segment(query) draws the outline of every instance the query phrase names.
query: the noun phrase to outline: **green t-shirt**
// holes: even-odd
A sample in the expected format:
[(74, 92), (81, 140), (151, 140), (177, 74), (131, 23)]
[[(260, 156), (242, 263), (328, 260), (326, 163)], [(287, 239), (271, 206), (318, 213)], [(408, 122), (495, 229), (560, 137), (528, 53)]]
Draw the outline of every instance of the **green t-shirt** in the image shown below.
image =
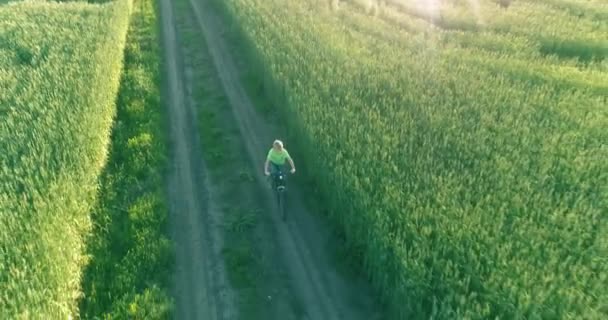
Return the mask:
[(275, 151), (275, 149), (271, 148), (268, 153), (267, 157), (267, 161), (268, 160), (277, 165), (284, 165), (287, 159), (290, 159), (290, 156), (288, 152), (284, 147), (281, 152)]

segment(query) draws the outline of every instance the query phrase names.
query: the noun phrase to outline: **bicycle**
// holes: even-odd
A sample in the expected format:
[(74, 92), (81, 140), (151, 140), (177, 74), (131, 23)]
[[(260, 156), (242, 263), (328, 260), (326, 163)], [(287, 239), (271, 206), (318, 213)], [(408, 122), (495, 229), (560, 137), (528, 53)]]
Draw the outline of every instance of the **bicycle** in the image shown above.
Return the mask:
[(282, 220), (285, 221), (286, 219), (286, 211), (285, 204), (287, 187), (286, 184), (286, 176), (284, 172), (280, 170), (271, 174), (271, 184), (272, 188), (275, 192), (276, 197), (280, 215)]

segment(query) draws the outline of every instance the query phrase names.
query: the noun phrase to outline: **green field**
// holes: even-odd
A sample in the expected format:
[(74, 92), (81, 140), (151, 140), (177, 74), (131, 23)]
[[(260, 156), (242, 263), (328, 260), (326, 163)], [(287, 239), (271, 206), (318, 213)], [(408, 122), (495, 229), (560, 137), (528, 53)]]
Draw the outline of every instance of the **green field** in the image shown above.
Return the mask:
[(600, 1), (513, 1), (508, 8), (500, 8), (495, 1), (442, 1), (436, 8), (428, 1), (331, 1), (232, 0), (217, 2), (242, 38), (245, 50), (264, 88), (284, 118), (300, 148), (302, 157), (331, 211), (331, 215), (345, 233), (351, 245), (363, 256), (365, 270), (397, 319), (604, 319), (608, 317), (608, 145), (608, 18), (608, 3)]
[[(305, 177), (294, 179), (328, 215), (345, 243), (338, 256), (356, 264), (351, 271), (363, 270), (389, 311), (388, 319), (608, 319), (608, 1), (592, 0), (214, 0), (224, 17), (236, 60), (245, 58), (240, 75), (255, 104), (262, 104), (269, 122), (277, 114), (288, 133), (289, 147)], [(0, 0), (0, 319), (166, 319), (176, 308), (169, 291), (173, 271), (172, 244), (167, 235), (168, 203), (166, 197), (169, 145), (161, 92), (163, 81), (157, 4), (155, 0), (98, 0), (66, 2), (36, 1), (10, 3)], [(197, 107), (194, 122), (176, 130), (200, 130), (201, 159), (185, 145), (181, 152), (196, 166), (203, 160), (214, 188), (187, 174), (175, 180), (216, 190), (190, 190), (216, 193), (224, 212), (223, 262), (198, 252), (206, 261), (185, 261), (182, 267), (226, 264), (231, 285), (237, 289), (240, 318), (280, 318), (268, 304), (284, 300), (305, 311), (298, 295), (271, 298), (270, 291), (287, 273), (272, 274), (282, 261), (264, 258), (258, 242), (272, 243), (278, 237), (257, 226), (270, 227), (272, 220), (263, 215), (262, 190), (256, 189), (248, 158), (239, 156), (245, 147), (228, 98), (239, 87), (223, 88), (221, 73), (206, 50), (220, 43), (202, 37), (189, 1), (178, 2), (175, 26), (165, 25), (167, 35), (176, 27), (178, 48), (170, 48), (168, 68), (185, 88), (170, 88)], [(201, 302), (197, 294), (224, 294), (206, 282), (207, 270), (185, 270), (204, 285), (186, 288), (176, 297)], [(199, 243), (185, 244), (183, 257), (195, 251)], [(191, 205), (189, 217), (208, 214)], [(317, 264), (302, 267), (302, 277)]]
[(89, 232), (91, 224), (89, 215), (96, 198), (97, 180), (106, 160), (112, 122), (115, 112), (114, 104), (118, 88), (130, 8), (130, 1), (119, 0), (105, 5), (93, 5), (78, 3), (31, 2), (0, 6), (0, 154), (0, 258), (0, 313), (4, 319), (29, 319), (44, 318), (65, 319), (71, 314), (76, 314), (76, 301), (79, 296), (82, 268), (86, 262), (83, 252), (85, 235)]
[(0, 237), (0, 315), (4, 318), (33, 319), (42, 318), (65, 319), (69, 315), (80, 315), (81, 319), (168, 318), (173, 307), (167, 289), (171, 267), (171, 245), (165, 234), (167, 212), (163, 188), (166, 146), (160, 99), (160, 57), (155, 0), (117, 1), (102, 5), (39, 3), (17, 4), (0, 8), (0, 83), (4, 89), (0, 94), (0, 147), (1, 153), (0, 221), (3, 228)]

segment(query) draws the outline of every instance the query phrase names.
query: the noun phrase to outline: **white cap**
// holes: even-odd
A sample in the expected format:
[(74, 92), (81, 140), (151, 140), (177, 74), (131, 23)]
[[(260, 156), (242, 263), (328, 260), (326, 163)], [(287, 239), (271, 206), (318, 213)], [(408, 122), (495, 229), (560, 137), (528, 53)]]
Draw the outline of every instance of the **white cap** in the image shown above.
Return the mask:
[(275, 140), (273, 143), (273, 145), (277, 145), (281, 147), (282, 149), (283, 147), (283, 142), (280, 140)]

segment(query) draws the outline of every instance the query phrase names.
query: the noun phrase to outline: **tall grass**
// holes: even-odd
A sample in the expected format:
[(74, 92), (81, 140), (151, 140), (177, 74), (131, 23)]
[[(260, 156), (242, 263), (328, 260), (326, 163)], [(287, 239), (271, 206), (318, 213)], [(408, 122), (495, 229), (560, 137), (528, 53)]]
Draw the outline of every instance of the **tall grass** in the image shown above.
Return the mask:
[(122, 64), (123, 52), (131, 2), (119, 0), (106, 5), (91, 5), (79, 3), (60, 4), (48, 2), (29, 2), (0, 6), (0, 134), (0, 316), (6, 319), (66, 318), (76, 311), (76, 301), (80, 293), (81, 269), (85, 263), (83, 252), (84, 237), (90, 229), (89, 215), (97, 190), (97, 179), (106, 160), (111, 124), (115, 111), (114, 106)]
[[(604, 69), (572, 67), (570, 61), (546, 60), (540, 55), (501, 55), (460, 48), (436, 41), (441, 28), (428, 32), (402, 31), (373, 17), (352, 19), (356, 14), (343, 5), (338, 13), (320, 8), (315, 0), (298, 2), (242, 0), (216, 2), (239, 33), (253, 68), (302, 148), (303, 160), (315, 173), (314, 177), (336, 222), (343, 228), (351, 245), (363, 253), (365, 268), (397, 319), (497, 319), (602, 319), (608, 317), (608, 211), (608, 147), (608, 117), (605, 92), (580, 85), (608, 79)], [(557, 29), (577, 24), (576, 17), (564, 14), (564, 21), (552, 20), (541, 13), (513, 10), (499, 21), (502, 26), (537, 42), (545, 37), (539, 26)], [(600, 27), (595, 33), (580, 35), (584, 39), (600, 37)], [(530, 21), (534, 27), (525, 29), (516, 22)], [(345, 21), (354, 23), (358, 28), (346, 27)], [(567, 34), (576, 39), (575, 31)]]

